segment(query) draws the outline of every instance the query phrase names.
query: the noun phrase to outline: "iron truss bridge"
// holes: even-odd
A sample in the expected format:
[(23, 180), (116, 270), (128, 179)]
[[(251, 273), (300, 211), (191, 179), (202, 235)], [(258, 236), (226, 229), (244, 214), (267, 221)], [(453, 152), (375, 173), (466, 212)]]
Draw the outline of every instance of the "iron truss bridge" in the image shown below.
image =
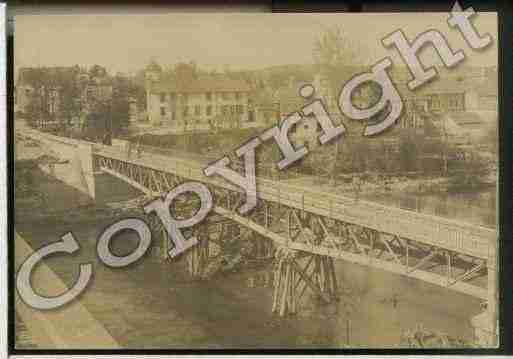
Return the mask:
[[(273, 310), (282, 315), (296, 312), (299, 301), (307, 288), (326, 301), (337, 300), (337, 285), (333, 261), (337, 259), (398, 274), (447, 288), (488, 301), (496, 297), (496, 251), (497, 231), (488, 228), (333, 194), (323, 190), (303, 187), (265, 178), (257, 178), (258, 204), (249, 215), (242, 216), (235, 210), (245, 202), (244, 191), (218, 176), (207, 177), (202, 173), (206, 165), (193, 159), (144, 152), (130, 155), (121, 147), (92, 144), (93, 170), (109, 174), (135, 187), (150, 197), (156, 197), (186, 181), (197, 181), (206, 185), (211, 191), (214, 201), (212, 218), (223, 218), (222, 222), (206, 220), (207, 225), (220, 227), (239, 227), (239, 236), (252, 237), (272, 243), (275, 268)], [(208, 231), (203, 230), (199, 244), (188, 252), (191, 273), (199, 276), (208, 262), (208, 240), (219, 241), (223, 238), (209, 238)], [(172, 245), (159, 221), (152, 218), (152, 226), (162, 233), (166, 247)], [(46, 143), (52, 142), (54, 136), (44, 134)]]

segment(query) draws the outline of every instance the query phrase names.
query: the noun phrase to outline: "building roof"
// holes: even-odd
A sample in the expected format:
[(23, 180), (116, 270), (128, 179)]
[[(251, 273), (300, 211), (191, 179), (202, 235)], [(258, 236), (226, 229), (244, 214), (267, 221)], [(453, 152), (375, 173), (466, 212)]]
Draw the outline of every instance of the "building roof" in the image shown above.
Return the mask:
[(80, 70), (76, 67), (25, 67), (19, 69), (18, 72), (17, 84), (20, 86), (28, 85), (32, 85), (34, 81), (40, 81), (43, 83), (49, 84), (56, 85), (74, 78), (75, 74)]
[(77, 76), (80, 77), (90, 85), (109, 85), (113, 82), (105, 71), (102, 76), (90, 76), (86, 69), (75, 66), (68, 67), (25, 67), (18, 70), (17, 86), (31, 86), (37, 83), (44, 84), (42, 85), (58, 88), (76, 80)]
[(472, 139), (478, 139), (486, 134), (487, 129), (493, 126), (496, 126), (496, 122), (491, 122), (479, 113), (475, 112), (450, 112), (452, 113), (441, 114), (436, 117), (432, 117), (437, 120), (433, 123), (439, 132), (443, 131), (450, 136), (457, 137), (468, 137)]
[(435, 94), (461, 94), (469, 92), (475, 92), (482, 96), (497, 96), (498, 92), (498, 85), (497, 78), (489, 78), (478, 81), (474, 79), (467, 79), (463, 77), (451, 77), (447, 78), (439, 77), (434, 79), (430, 82), (412, 91), (408, 88), (406, 83), (395, 84), (401, 95), (405, 95), (405, 97), (418, 96), (425, 96)]
[(468, 112), (456, 112), (447, 114), (447, 116), (453, 119), (460, 126), (480, 124), (484, 121), (483, 120), (480, 115), (474, 112), (470, 112), (466, 111)]
[(250, 92), (250, 85), (245, 81), (241, 79), (234, 79), (221, 75), (209, 75), (195, 78), (185, 81), (181, 81), (175, 77), (171, 77), (152, 85), (151, 92), (169, 92), (192, 93), (219, 92)]

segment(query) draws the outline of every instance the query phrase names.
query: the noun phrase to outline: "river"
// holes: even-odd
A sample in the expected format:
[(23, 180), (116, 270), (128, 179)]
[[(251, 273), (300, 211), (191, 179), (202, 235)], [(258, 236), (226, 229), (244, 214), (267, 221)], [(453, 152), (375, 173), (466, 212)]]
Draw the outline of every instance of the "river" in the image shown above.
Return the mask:
[[(382, 348), (399, 346), (402, 332), (421, 326), (427, 329), (442, 332), (470, 342), (473, 334), (469, 319), (480, 312), (479, 300), (453, 291), (412, 279), (339, 260), (335, 261), (336, 275), (342, 293), (340, 302), (329, 304), (319, 303), (313, 296), (304, 295), (297, 315), (281, 318), (271, 313), (272, 287), (258, 282), (259, 278), (272, 268), (249, 269), (218, 276), (206, 281), (193, 281), (186, 276), (183, 258), (164, 263), (150, 253), (128, 268), (115, 269), (106, 267), (97, 258), (95, 250), (96, 240), (101, 230), (115, 219), (104, 216), (106, 203), (119, 201), (137, 195), (122, 183), (103, 177), (97, 183), (98, 198), (103, 199), (94, 205), (85, 206), (75, 190), (38, 172), (36, 181), (39, 191), (45, 191), (47, 199), (38, 205), (17, 201), (16, 231), (35, 248), (56, 241), (63, 232), (72, 231), (82, 248), (77, 256), (56, 256), (45, 261), (61, 279), (70, 285), (76, 280), (78, 262), (93, 262), (95, 278), (79, 300), (124, 348), (336, 348), (347, 347)], [(471, 205), (456, 204), (453, 199), (444, 198), (436, 202), (433, 196), (414, 199), (416, 211), (442, 211), (440, 203), (446, 203), (445, 211), (449, 217), (466, 215), (487, 225), (490, 213), (475, 209), (483, 198), (472, 200), (461, 198), (462, 203), (475, 203)], [(136, 239), (128, 232), (116, 238), (116, 251), (127, 252), (136, 245)], [(376, 201), (396, 204), (400, 201), (406, 201), (403, 196), (384, 196)], [(90, 213), (77, 220), (62, 221), (63, 213)], [(29, 212), (43, 215), (29, 218)], [(257, 278), (256, 286), (249, 284)], [(56, 214), (48, 218), (48, 211)]]

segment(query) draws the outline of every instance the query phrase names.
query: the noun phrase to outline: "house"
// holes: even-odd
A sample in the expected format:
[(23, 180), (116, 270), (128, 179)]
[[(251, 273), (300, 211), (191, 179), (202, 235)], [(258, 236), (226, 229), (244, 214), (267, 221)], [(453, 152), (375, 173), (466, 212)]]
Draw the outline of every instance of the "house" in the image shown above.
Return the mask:
[(497, 72), (492, 69), (486, 68), (472, 68), (468, 70), (469, 74), (460, 74), (440, 75), (431, 81), (412, 91), (408, 89), (405, 82), (396, 83), (398, 90), (403, 98), (411, 99), (415, 101), (418, 106), (423, 107), (426, 111), (439, 113), (450, 112), (475, 111), (497, 111), (497, 101), (498, 87)]
[(15, 99), (17, 111), (22, 114), (36, 111), (41, 120), (47, 124), (53, 122), (65, 122), (71, 124), (73, 120), (72, 112), (76, 112), (74, 117), (79, 117), (79, 113), (91, 111), (94, 104), (98, 102), (110, 101), (112, 97), (112, 83), (105, 69), (99, 66), (94, 66), (89, 70), (76, 66), (70, 67), (41, 67), (35, 68), (25, 67), (18, 70), (17, 84), (15, 88)]
[(62, 114), (65, 109), (66, 100), (65, 95), (77, 71), (77, 67), (46, 67), (36, 68), (24, 67), (19, 69), (14, 94), (16, 110), (17, 114), (22, 116), (16, 118), (24, 118), (24, 115), (33, 114), (37, 114), (37, 117), (32, 116), (35, 125), (39, 127), (48, 127), (57, 126), (62, 120)]
[(60, 67), (50, 68), (31, 68), (26, 67), (18, 69), (18, 74), (17, 83), (15, 87), (15, 103), (17, 110), (23, 113), (29, 111), (29, 107), (33, 98), (38, 94), (42, 103), (38, 104), (46, 110), (53, 112), (57, 112), (58, 108), (58, 99), (56, 95), (62, 85), (62, 79), (69, 76), (68, 72), (72, 70), (71, 68)]
[(211, 128), (212, 126), (231, 127), (238, 127), (245, 123), (254, 121), (254, 113), (249, 108), (249, 99), (250, 87), (245, 81), (218, 74), (198, 74), (193, 65), (179, 64), (173, 73), (163, 71), (157, 63), (153, 62), (146, 69), (146, 91), (148, 118), (152, 126), (165, 126), (189, 129)]
[(413, 95), (418, 106), (423, 107), (426, 111), (435, 113), (458, 112), (477, 107), (477, 99), (473, 90), (463, 79), (438, 78), (430, 82), (415, 90)]
[(470, 72), (476, 76), (455, 76), (439, 77), (413, 91), (408, 90), (406, 83), (396, 83), (396, 88), (400, 93), (405, 107), (399, 120), (400, 128), (414, 128), (419, 129), (423, 127), (428, 119), (430, 126), (436, 128), (441, 135), (452, 137), (467, 137), (476, 139), (491, 126), (497, 126), (497, 97), (498, 89), (496, 73), (488, 71), (484, 72), (481, 68), (481, 72), (476, 70)]

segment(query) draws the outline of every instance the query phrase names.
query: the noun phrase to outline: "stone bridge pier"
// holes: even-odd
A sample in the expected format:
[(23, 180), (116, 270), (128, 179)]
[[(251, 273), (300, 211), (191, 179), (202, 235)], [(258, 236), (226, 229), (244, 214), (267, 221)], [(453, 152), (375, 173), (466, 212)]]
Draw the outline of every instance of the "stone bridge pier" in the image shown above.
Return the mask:
[(485, 303), (483, 301), (483, 312), (471, 318), (470, 321), (474, 331), (474, 345), (485, 348), (494, 347), (498, 346), (498, 330), (499, 326), (498, 319), (498, 306), (497, 273), (495, 252), (492, 248), (496, 247), (496, 242), (490, 243), (492, 250), (490, 252), (490, 256), (487, 262), (487, 279), (488, 297)]
[(84, 141), (80, 141), (68, 138), (60, 137), (45, 133), (44, 134), (30, 129), (25, 129), (22, 136), (25, 139), (38, 142), (41, 151), (38, 166), (42, 171), (89, 196), (92, 201), (96, 199), (95, 176), (95, 169), (93, 163), (94, 144)]

